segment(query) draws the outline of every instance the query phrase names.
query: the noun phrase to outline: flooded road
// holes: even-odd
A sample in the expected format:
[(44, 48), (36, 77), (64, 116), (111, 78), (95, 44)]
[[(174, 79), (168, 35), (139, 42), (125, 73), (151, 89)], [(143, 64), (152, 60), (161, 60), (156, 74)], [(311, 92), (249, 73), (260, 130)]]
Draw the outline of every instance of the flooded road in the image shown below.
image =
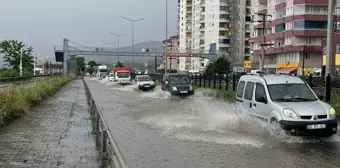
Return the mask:
[(241, 168), (260, 167), (264, 168), (281, 167), (307, 167), (311, 168), (330, 167), (340, 167), (340, 138), (339, 134), (327, 139), (304, 139), (300, 137), (274, 136), (264, 122), (245, 116), (231, 104), (219, 101), (213, 98), (213, 93), (209, 91), (197, 91), (193, 97), (184, 98), (173, 97), (157, 88), (152, 92), (144, 92), (138, 91), (132, 86), (122, 86), (93, 79), (86, 79), (92, 94), (101, 108), (105, 118), (129, 166), (133, 168), (172, 168), (176, 167), (199, 168), (237, 167)]

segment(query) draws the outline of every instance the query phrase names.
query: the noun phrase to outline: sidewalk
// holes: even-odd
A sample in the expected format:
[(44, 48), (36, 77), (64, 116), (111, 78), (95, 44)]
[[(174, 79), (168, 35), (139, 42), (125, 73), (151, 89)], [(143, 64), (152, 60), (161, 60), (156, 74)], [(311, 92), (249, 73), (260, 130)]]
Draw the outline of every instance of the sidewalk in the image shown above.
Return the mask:
[(43, 102), (39, 107), (32, 109), (30, 114), (19, 119), (8, 126), (0, 130), (0, 167), (12, 168), (21, 167), (27, 167), (32, 168), (39, 167), (43, 168), (56, 167), (63, 167), (67, 168), (76, 167), (82, 168), (95, 167), (99, 167), (97, 160), (97, 152), (95, 148), (95, 143), (93, 135), (91, 133), (91, 122), (87, 104), (85, 92), (82, 80), (75, 80), (64, 87), (54, 96)]

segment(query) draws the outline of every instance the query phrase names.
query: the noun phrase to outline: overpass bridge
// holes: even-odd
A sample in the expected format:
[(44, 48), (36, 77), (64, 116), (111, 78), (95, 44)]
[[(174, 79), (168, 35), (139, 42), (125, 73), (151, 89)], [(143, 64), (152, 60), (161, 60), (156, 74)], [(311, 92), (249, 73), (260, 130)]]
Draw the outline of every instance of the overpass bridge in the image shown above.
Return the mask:
[[(63, 62), (63, 69), (64, 73), (69, 73), (69, 65), (68, 61), (70, 57), (71, 56), (76, 55), (80, 55), (87, 56), (85, 55), (96, 56), (105, 56), (126, 57), (153, 57), (157, 60), (157, 57), (164, 58), (165, 54), (161, 52), (118, 52), (114, 51), (102, 50), (102, 47), (82, 47), (84, 48), (74, 47), (69, 45), (69, 40), (65, 38), (64, 38), (63, 42), (63, 46), (62, 49), (55, 47), (54, 48), (56, 62)], [(212, 60), (216, 60), (218, 55), (215, 53), (211, 53), (207, 54), (203, 53), (168, 53), (167, 56), (172, 57), (195, 57), (206, 58)]]

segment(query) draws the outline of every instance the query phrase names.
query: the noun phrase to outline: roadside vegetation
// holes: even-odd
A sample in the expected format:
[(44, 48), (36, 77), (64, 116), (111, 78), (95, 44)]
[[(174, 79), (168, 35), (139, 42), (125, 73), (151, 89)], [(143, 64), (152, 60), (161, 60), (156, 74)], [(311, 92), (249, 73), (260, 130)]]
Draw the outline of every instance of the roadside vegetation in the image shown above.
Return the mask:
[(33, 106), (38, 105), (45, 97), (53, 95), (57, 90), (72, 80), (72, 77), (68, 76), (59, 76), (57, 77), (52, 77), (45, 80), (41, 81), (34, 82), (23, 85), (11, 85), (7, 87), (0, 89), (0, 125), (6, 124), (15, 119), (30, 112), (29, 109)]

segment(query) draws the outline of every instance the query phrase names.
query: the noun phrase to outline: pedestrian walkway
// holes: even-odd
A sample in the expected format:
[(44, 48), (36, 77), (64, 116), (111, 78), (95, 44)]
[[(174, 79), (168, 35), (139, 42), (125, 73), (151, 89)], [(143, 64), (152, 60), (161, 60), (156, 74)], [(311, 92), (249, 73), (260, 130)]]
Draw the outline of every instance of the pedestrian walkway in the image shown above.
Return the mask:
[(94, 138), (91, 133), (91, 122), (86, 101), (86, 97), (84, 87), (82, 80), (75, 80), (64, 87), (54, 96), (45, 101), (39, 106), (31, 110), (29, 114), (22, 117), (13, 123), (4, 128), (0, 129), (0, 167), (10, 168), (23, 167), (35, 168), (36, 167), (46, 168), (53, 167), (78, 168), (99, 167), (97, 160), (97, 152), (95, 148), (95, 143)]

